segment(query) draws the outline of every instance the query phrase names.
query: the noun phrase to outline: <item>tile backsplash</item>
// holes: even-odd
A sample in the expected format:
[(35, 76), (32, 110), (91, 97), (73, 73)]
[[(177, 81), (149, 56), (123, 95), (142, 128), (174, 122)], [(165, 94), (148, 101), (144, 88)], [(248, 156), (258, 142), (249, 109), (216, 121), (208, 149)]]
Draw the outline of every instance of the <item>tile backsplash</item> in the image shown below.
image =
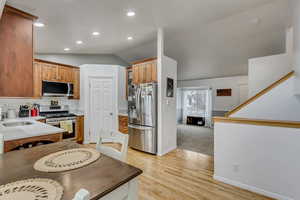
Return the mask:
[(42, 105), (50, 105), (50, 101), (56, 99), (54, 100), (58, 100), (60, 105), (68, 105), (70, 110), (78, 110), (79, 108), (79, 100), (70, 100), (66, 97), (46, 97), (44, 98), (38, 99), (34, 99), (16, 98), (0, 98), (0, 107), (1, 107), (6, 104), (11, 108), (19, 109), (19, 106), (28, 103), (36, 103)]

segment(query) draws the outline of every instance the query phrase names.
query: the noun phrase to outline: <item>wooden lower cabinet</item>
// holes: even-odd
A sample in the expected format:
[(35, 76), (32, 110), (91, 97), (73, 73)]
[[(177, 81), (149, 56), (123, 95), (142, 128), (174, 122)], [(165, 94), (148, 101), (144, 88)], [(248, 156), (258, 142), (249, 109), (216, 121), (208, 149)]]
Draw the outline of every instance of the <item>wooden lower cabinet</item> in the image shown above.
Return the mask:
[(41, 120), (36, 120), (43, 123), (46, 123), (46, 119), (39, 119)]
[(76, 119), (76, 126), (77, 140), (76, 138), (77, 143), (78, 143), (82, 144), (84, 140), (84, 116), (77, 116)]
[(32, 144), (42, 142), (48, 142), (53, 143), (57, 142), (62, 141), (62, 133), (56, 133), (58, 134), (54, 134), (39, 136), (34, 137), (19, 139), (15, 140), (7, 141), (4, 142), (4, 152), (8, 152), (13, 150), (19, 147), (21, 147), (25, 145), (30, 143)]
[(119, 130), (121, 133), (128, 134), (128, 118), (127, 116), (123, 116), (119, 115)]

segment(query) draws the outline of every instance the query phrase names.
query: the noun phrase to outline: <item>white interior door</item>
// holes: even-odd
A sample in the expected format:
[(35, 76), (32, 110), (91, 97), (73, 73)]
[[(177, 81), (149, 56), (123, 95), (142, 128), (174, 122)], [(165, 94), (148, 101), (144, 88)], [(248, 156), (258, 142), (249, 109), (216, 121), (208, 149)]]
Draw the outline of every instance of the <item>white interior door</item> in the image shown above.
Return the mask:
[(115, 111), (116, 99), (114, 95), (113, 78), (90, 78), (90, 115), (90, 142), (96, 142), (99, 134), (103, 130), (111, 130), (115, 129)]

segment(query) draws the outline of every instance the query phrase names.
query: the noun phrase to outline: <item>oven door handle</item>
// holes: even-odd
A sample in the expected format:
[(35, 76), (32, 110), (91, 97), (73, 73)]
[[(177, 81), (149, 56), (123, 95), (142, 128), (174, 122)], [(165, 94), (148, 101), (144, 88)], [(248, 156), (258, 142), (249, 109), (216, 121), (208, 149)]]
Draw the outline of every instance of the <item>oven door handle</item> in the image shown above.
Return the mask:
[[(60, 122), (46, 122), (46, 124), (52, 125), (56, 126), (54, 125), (60, 125)], [(72, 123), (76, 123), (76, 120), (72, 120), (71, 119)], [(67, 119), (66, 121), (68, 121)]]
[(48, 122), (45, 124), (54, 125), (52, 126), (60, 125), (60, 123), (58, 122)]

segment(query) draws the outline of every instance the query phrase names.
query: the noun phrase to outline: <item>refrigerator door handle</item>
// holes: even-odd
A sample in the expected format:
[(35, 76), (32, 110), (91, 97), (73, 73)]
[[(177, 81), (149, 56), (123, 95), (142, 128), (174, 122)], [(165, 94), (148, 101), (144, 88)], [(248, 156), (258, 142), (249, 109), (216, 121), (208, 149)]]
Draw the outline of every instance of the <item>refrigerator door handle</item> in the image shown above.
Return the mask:
[(134, 125), (128, 125), (129, 129), (130, 128), (141, 130), (152, 130), (153, 128), (154, 127), (149, 127)]
[(141, 89), (139, 85), (137, 88), (137, 93), (136, 104), (137, 118), (140, 123), (141, 119), (141, 112), (140, 114), (141, 110), (140, 100), (141, 96)]

